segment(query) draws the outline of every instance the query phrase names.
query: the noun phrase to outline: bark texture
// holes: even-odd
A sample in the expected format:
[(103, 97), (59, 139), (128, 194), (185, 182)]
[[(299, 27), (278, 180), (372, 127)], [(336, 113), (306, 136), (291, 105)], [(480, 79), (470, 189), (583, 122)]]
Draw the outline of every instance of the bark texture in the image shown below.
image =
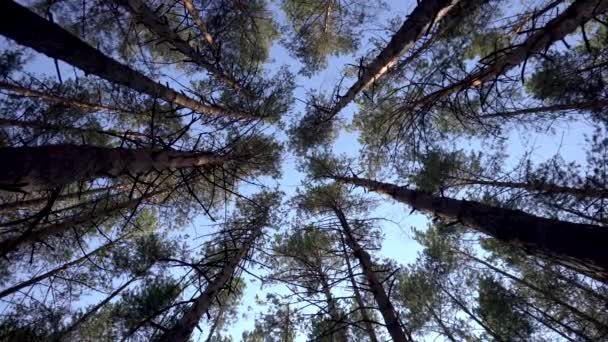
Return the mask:
[(366, 65), (361, 76), (349, 89), (345, 95), (341, 97), (339, 101), (331, 110), (332, 115), (336, 114), (353, 101), (358, 93), (376, 81), (381, 77), (393, 66), (397, 63), (400, 56), (412, 47), (419, 38), (425, 34), (434, 22), (442, 19), (448, 12), (459, 0), (426, 0), (418, 3), (418, 5), (408, 17), (399, 29), (393, 36), (388, 44), (370, 64)]
[(365, 187), (369, 190), (389, 195), (396, 200), (410, 205), (413, 209), (418, 210), (452, 221), (458, 221), (465, 226), (520, 248), (528, 253), (549, 258), (553, 260), (603, 282), (608, 283), (608, 254), (605, 249), (608, 244), (608, 229), (599, 226), (569, 222), (535, 216), (521, 211), (486, 205), (480, 202), (441, 197), (395, 185), (362, 178), (344, 177), (332, 177), (339, 181)]
[(31, 48), (52, 58), (59, 59), (77, 67), (87, 74), (94, 74), (107, 80), (136, 90), (149, 95), (190, 109), (196, 112), (215, 116), (246, 117), (242, 114), (218, 106), (206, 105), (168, 87), (156, 82), (144, 75), (118, 62), (92, 47), (56, 24), (49, 22), (28, 9), (11, 0), (0, 1), (0, 11), (3, 15), (3, 20), (0, 21), (0, 34), (15, 41), (20, 44)]
[(0, 166), (0, 189), (12, 191), (26, 191), (44, 188), (53, 188), (66, 185), (75, 182), (95, 179), (101, 177), (117, 177), (123, 175), (133, 175), (144, 174), (151, 171), (161, 171), (169, 169), (183, 168), (222, 163), (226, 158), (209, 152), (185, 152), (170, 150), (128, 149), (65, 144), (63, 145), (49, 145), (33, 147), (12, 147), (0, 148), (0, 160), (4, 161)]
[(382, 315), (388, 331), (393, 341), (398, 342), (403, 342), (412, 341), (411, 335), (400, 322), (395, 310), (382, 284), (374, 272), (371, 257), (358, 243), (342, 210), (334, 206), (333, 211), (339, 220), (346, 239), (346, 242), (352, 250), (355, 257), (360, 262), (363, 273), (370, 287), (377, 304), (379, 310)]

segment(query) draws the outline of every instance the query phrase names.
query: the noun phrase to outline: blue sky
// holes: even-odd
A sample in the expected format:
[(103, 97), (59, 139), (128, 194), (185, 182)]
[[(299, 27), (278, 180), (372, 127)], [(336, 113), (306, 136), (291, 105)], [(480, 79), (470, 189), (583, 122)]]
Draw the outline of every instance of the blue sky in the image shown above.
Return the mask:
[[(513, 130), (509, 136), (508, 151), (510, 163), (515, 163), (524, 152), (532, 151), (532, 159), (539, 161), (545, 160), (559, 152), (565, 159), (584, 163), (584, 135), (590, 133), (590, 128), (583, 123), (562, 125), (555, 126), (555, 132), (546, 134), (532, 134), (527, 130)], [(373, 194), (368, 194), (382, 200), (380, 205), (371, 215), (387, 219), (380, 223), (385, 239), (378, 257), (390, 258), (401, 264), (406, 264), (414, 261), (420, 248), (411, 238), (409, 231), (412, 226), (422, 228), (426, 226), (427, 218), (416, 213), (409, 216), (409, 210), (402, 205)], [(356, 63), (358, 57), (371, 49), (367, 36), (362, 39), (360, 50), (352, 56), (331, 57), (327, 68), (311, 79), (297, 75), (295, 97), (300, 100), (306, 100), (306, 91), (313, 90), (330, 93), (341, 78), (343, 67), (348, 63)], [(252, 328), (255, 316), (264, 309), (257, 306), (254, 300), (255, 296), (261, 294), (258, 282), (248, 284), (241, 307), (244, 316), (240, 316), (238, 322), (228, 329), (234, 341), (239, 341), (243, 331)], [(282, 179), (277, 180), (281, 190), (290, 196), (301, 182), (303, 177), (295, 168), (295, 157), (287, 152), (284, 158)], [(416, 4), (415, 0), (402, 1), (391, 0), (387, 1), (389, 10), (382, 12), (377, 23), (388, 24), (388, 19), (396, 17), (404, 18)], [(342, 131), (334, 146), (334, 151), (356, 157), (359, 149), (356, 133)], [(271, 56), (274, 62), (269, 69), (275, 69), (279, 66), (287, 64), (296, 75), (300, 64), (289, 56), (283, 47), (276, 44), (272, 47)], [(49, 58), (40, 55), (29, 65), (28, 71), (40, 74), (54, 75), (54, 67)], [(201, 232), (208, 228), (209, 221), (202, 216), (193, 221), (188, 230)], [(304, 111), (304, 102), (296, 101), (293, 109), (289, 116), (293, 118), (298, 117)], [(357, 107), (352, 104), (342, 111), (341, 115), (347, 122), (351, 119)], [(389, 39), (387, 31), (375, 30), (367, 32), (383, 39)], [(72, 75), (72, 68), (62, 64), (63, 75)], [(188, 79), (182, 75), (172, 74), (171, 76), (182, 82), (187, 83)], [(284, 142), (285, 136), (280, 132), (276, 131), (278, 138)], [(173, 81), (168, 80), (173, 87), (180, 88)], [(350, 80), (345, 82), (345, 86), (350, 84)], [(275, 182), (267, 182), (271, 187)], [(205, 329), (201, 336), (206, 336)], [(246, 309), (252, 307), (251, 311)]]

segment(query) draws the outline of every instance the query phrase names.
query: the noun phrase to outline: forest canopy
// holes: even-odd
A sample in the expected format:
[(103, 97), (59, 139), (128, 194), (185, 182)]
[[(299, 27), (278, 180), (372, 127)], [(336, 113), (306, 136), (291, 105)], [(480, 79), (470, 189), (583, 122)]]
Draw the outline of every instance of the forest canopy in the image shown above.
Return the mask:
[(0, 341), (170, 341), (174, 342), (417, 341), (608, 341), (608, 153), (608, 0), (62, 0), (1, 0), (0, 9)]

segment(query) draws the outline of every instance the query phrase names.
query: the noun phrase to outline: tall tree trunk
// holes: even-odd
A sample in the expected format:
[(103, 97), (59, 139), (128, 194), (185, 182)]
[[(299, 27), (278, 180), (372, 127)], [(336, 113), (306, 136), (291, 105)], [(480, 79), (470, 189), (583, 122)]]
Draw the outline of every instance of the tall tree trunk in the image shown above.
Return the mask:
[(238, 81), (227, 75), (221, 70), (209, 62), (198, 52), (185, 41), (168, 25), (167, 20), (157, 16), (154, 11), (150, 8), (141, 0), (113, 0), (118, 4), (124, 7), (133, 14), (137, 21), (143, 23), (146, 28), (155, 34), (164, 41), (170, 44), (187, 57), (203, 68), (207, 70), (213, 75), (233, 88), (237, 90), (243, 90)]
[(129, 286), (139, 278), (139, 276), (135, 275), (114, 291), (100, 302), (94, 306), (76, 320), (71, 323), (70, 325), (60, 332), (60, 336), (54, 341), (60, 341), (64, 340), (64, 337), (68, 336), (68, 338), (64, 341), (70, 341), (73, 339), (69, 337), (69, 335), (90, 317), (98, 311), (104, 306), (108, 304), (111, 300), (117, 296)]
[(604, 198), (608, 197), (608, 190), (604, 189), (599, 189), (589, 186), (581, 188), (568, 187), (546, 182), (542, 180), (535, 180), (533, 179), (527, 182), (495, 181), (491, 181), (454, 177), (454, 179), (461, 182), (465, 185), (480, 185), (504, 188), (521, 189), (533, 192), (538, 192), (546, 194), (564, 194), (574, 196), (580, 198)]
[(25, 97), (38, 98), (46, 101), (60, 103), (75, 108), (88, 111), (108, 111), (131, 114), (138, 115), (144, 115), (144, 113), (130, 111), (119, 108), (108, 106), (101, 104), (97, 104), (77, 99), (63, 97), (47, 93), (37, 90), (1, 81), (0, 82), (0, 90), (4, 90), (17, 95)]
[(332, 342), (335, 338), (338, 342), (347, 342), (348, 340), (346, 334), (346, 326), (344, 322), (343, 316), (338, 309), (336, 302), (332, 295), (331, 290), (325, 275), (323, 271), (319, 268), (318, 272), (320, 280), (321, 289), (325, 297), (328, 309), (329, 314), (331, 318), (334, 323), (332, 327), (331, 332)]
[(562, 39), (590, 20), (608, 9), (608, 0), (575, 0), (570, 6), (559, 15), (550, 21), (542, 28), (537, 30), (524, 42), (512, 48), (495, 58), (494, 62), (485, 66), (461, 80), (411, 103), (407, 104), (407, 108), (426, 107), (452, 94), (481, 84), (497, 77), (527, 60), (530, 56), (545, 50), (554, 42)]
[(495, 332), (470, 310), (465, 304), (442, 285), (438, 282), (435, 282), (438, 288), (448, 296), (452, 301), (457, 306), (472, 320), (480, 326), (497, 341), (502, 342), (507, 342), (499, 335)]
[(16, 292), (24, 288), (34, 285), (59, 273), (73, 266), (81, 263), (89, 259), (96, 254), (109, 248), (118, 242), (130, 235), (131, 234), (125, 234), (97, 248), (79, 258), (64, 264), (49, 271), (34, 277), (15, 285), (0, 291), (0, 298), (3, 298)]
[(108, 198), (101, 200), (106, 203), (100, 207), (96, 206), (91, 212), (87, 212), (67, 219), (57, 223), (41, 227), (37, 229), (29, 229), (22, 233), (18, 236), (6, 239), (0, 242), (0, 256), (4, 256), (16, 250), (22, 246), (31, 244), (39, 241), (43, 241), (48, 238), (55, 235), (62, 235), (72, 228), (87, 224), (104, 217), (108, 216), (121, 210), (136, 208), (142, 201), (167, 192), (169, 190), (158, 190), (142, 195), (141, 197), (117, 203), (108, 203), (112, 198)]
[(116, 177), (124, 175), (135, 175), (144, 174), (151, 171), (161, 171), (170, 169), (194, 167), (213, 164), (220, 164), (227, 158), (210, 152), (186, 152), (171, 150), (130, 149), (64, 144), (29, 147), (10, 147), (0, 148), (0, 158), (3, 162), (0, 166), (0, 189), (12, 191), (26, 191), (44, 188), (53, 188), (80, 181), (92, 180), (101, 177)]
[(217, 315), (214, 320), (206, 339), (205, 342), (211, 342), (214, 335), (219, 325), (219, 323), (222, 318), (224, 311), (224, 307), (220, 305), (219, 311)]
[(337, 207), (331, 208), (339, 220), (343, 231), (346, 238), (346, 242), (353, 252), (354, 257), (360, 262), (363, 273), (371, 289), (373, 295), (384, 320), (388, 331), (391, 336), (393, 341), (398, 342), (403, 342), (412, 341), (411, 333), (401, 324), (394, 308), (382, 284), (374, 273), (373, 266), (370, 255), (359, 245), (342, 210)]
[(193, 304), (185, 311), (183, 315), (172, 328), (163, 333), (159, 340), (163, 342), (187, 342), (196, 326), (202, 317), (208, 310), (213, 300), (225, 287), (233, 275), (238, 265), (246, 256), (254, 242), (261, 234), (261, 229), (256, 229), (241, 247), (239, 251), (230, 259), (213, 281), (212, 280), (202, 294), (194, 300)]
[(508, 111), (492, 113), (487, 113), (479, 114), (477, 117), (481, 119), (485, 119), (502, 118), (507, 119), (519, 117), (529, 114), (533, 114), (538, 115), (546, 113), (560, 112), (565, 111), (576, 111), (574, 112), (589, 110), (600, 109), (608, 106), (608, 99), (598, 99), (596, 100), (552, 105), (526, 108)]
[(436, 21), (441, 20), (448, 12), (460, 0), (426, 0), (418, 3), (418, 5), (407, 18), (399, 29), (393, 36), (388, 44), (372, 62), (364, 67), (362, 74), (356, 82), (351, 86), (347, 92), (331, 110), (331, 115), (335, 115), (352, 102), (358, 93), (376, 81), (381, 77), (393, 66), (397, 63), (400, 56), (412, 47), (419, 38), (427, 32), (432, 24)]
[(208, 31), (206, 23), (204, 22), (202, 18), (199, 14), (197, 9), (195, 8), (192, 0), (183, 0), (184, 6), (192, 18), (195, 24), (197, 25), (198, 29), (203, 36), (206, 42), (214, 53), (214, 56), (218, 54), (219, 50), (214, 40), (212, 35)]
[(118, 62), (92, 47), (56, 24), (49, 22), (28, 9), (11, 0), (0, 1), (0, 12), (3, 13), (4, 20), (0, 21), (0, 34), (15, 41), (20, 44), (31, 48), (52, 58), (58, 59), (75, 66), (89, 74), (94, 74), (107, 80), (136, 90), (149, 95), (190, 109), (196, 112), (217, 116), (228, 116), (236, 118), (246, 117), (246, 115), (213, 105), (207, 105), (186, 96), (181, 93), (154, 81), (146, 76)]
[[(82, 191), (72, 192), (57, 196), (56, 202), (73, 199), (77, 199), (88, 196), (109, 192), (112, 190), (125, 190), (127, 186), (123, 185), (116, 185)], [(19, 208), (25, 208), (44, 204), (48, 202), (48, 197), (37, 197), (30, 199), (24, 200), (5, 203), (0, 205), (0, 213), (7, 211), (11, 211), (15, 210)]]
[(371, 342), (378, 342), (378, 339), (368, 313), (368, 311), (360, 292), (354, 275), (352, 266), (350, 262), (350, 256), (346, 249), (346, 243), (342, 240), (342, 246), (344, 254), (344, 258), (346, 262), (348, 274), (349, 279), (353, 288), (354, 297), (358, 307), (366, 331), (367, 331), (369, 338)]
[(608, 326), (600, 321), (566, 302), (557, 296), (535, 285), (524, 279), (515, 276), (493, 265), (488, 262), (466, 252), (457, 250), (458, 253), (473, 261), (483, 265), (494, 272), (503, 276), (540, 294), (542, 296), (565, 308), (585, 320), (594, 324), (598, 330), (608, 332)]
[(395, 185), (362, 178), (344, 177), (331, 177), (336, 180), (364, 187), (372, 191), (389, 195), (396, 200), (410, 205), (413, 209), (418, 210), (446, 219), (459, 222), (466, 226), (505, 242), (521, 248), (528, 253), (548, 257), (589, 276), (608, 283), (608, 254), (605, 249), (608, 244), (608, 230), (603, 227), (569, 222), (535, 216), (521, 211), (492, 206), (478, 202), (435, 196), (431, 194)]
[(113, 130), (106, 130), (90, 128), (84, 128), (69, 126), (46, 123), (42, 121), (32, 120), (28, 120), (4, 119), (0, 118), (0, 127), (15, 127), (35, 129), (37, 130), (44, 131), (71, 132), (83, 134), (99, 134), (111, 136), (119, 138), (151, 138), (150, 136), (139, 132), (124, 131), (124, 132)]

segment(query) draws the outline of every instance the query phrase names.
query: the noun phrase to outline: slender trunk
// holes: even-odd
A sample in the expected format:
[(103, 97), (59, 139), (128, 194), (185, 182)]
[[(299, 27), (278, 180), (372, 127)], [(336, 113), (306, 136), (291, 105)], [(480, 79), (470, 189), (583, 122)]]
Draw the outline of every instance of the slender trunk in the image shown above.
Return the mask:
[(451, 342), (457, 342), (450, 330), (443, 322), (440, 318), (434, 311), (432, 307), (428, 304), (428, 309), (430, 313), (434, 320), (435, 320), (442, 330), (444, 334), (448, 339)]
[(414, 209), (434, 215), (438, 217), (462, 223), (465, 227), (469, 227), (499, 240), (521, 248), (528, 253), (550, 258), (589, 276), (608, 283), (608, 255), (605, 251), (605, 247), (608, 243), (608, 231), (602, 227), (585, 224), (580, 224), (535, 216), (522, 211), (491, 206), (478, 202), (436, 196), (420, 191), (412, 190), (392, 184), (360, 178), (344, 177), (331, 177), (337, 180), (364, 187), (372, 191), (389, 195), (396, 200), (408, 204)]
[(525, 280), (515, 276), (481, 259), (462, 251), (456, 251), (459, 253), (472, 260), (485, 266), (494, 272), (514, 281), (537, 292), (546, 298), (567, 309), (576, 315), (596, 325), (596, 328), (601, 331), (608, 331), (608, 327), (603, 323), (574, 307), (561, 299), (550, 292), (546, 291), (531, 283)]
[(362, 74), (356, 82), (351, 86), (347, 92), (331, 110), (331, 115), (335, 115), (352, 102), (358, 93), (375, 82), (381, 77), (393, 66), (397, 63), (400, 56), (412, 47), (419, 38), (425, 34), (434, 22), (442, 19), (448, 12), (460, 0), (426, 0), (418, 3), (419, 4), (407, 18), (399, 29), (393, 36), (388, 44), (372, 62), (364, 67)]
[(130, 149), (62, 144), (31, 147), (10, 147), (0, 148), (0, 158), (3, 162), (0, 166), (0, 189), (12, 191), (26, 191), (44, 188), (53, 188), (80, 181), (92, 180), (101, 177), (118, 177), (124, 175), (136, 175), (143, 174), (153, 171), (161, 171), (169, 169), (196, 167), (213, 164), (220, 164), (226, 158), (209, 152), (186, 152), (171, 150)]
[(473, 314), (473, 312), (460, 300), (441, 285), (437, 282), (435, 282), (439, 289), (447, 295), (452, 301), (454, 303), (470, 318), (476, 323), (480, 326), (496, 340), (502, 342), (507, 342), (502, 338), (488, 326), (479, 318)]
[(211, 327), (205, 342), (211, 342), (211, 341), (216, 330), (219, 325), (219, 323), (222, 318), (224, 311), (224, 307), (222, 306), (220, 306), (218, 315), (216, 317)]
[(70, 126), (59, 125), (46, 123), (42, 121), (32, 120), (25, 121), (13, 119), (0, 119), (0, 127), (15, 127), (35, 129), (37, 130), (44, 131), (71, 132), (83, 134), (99, 134), (112, 136), (120, 138), (150, 138), (150, 136), (142, 133), (129, 131), (124, 132), (112, 130), (107, 130), (88, 128), (82, 128)]
[(185, 311), (183, 315), (172, 328), (166, 331), (159, 339), (159, 341), (182, 342), (187, 342), (196, 326), (211, 304), (213, 300), (224, 288), (234, 273), (238, 265), (246, 256), (254, 242), (261, 233), (261, 230), (256, 229), (243, 245), (237, 254), (233, 256), (223, 268), (221, 272), (209, 284), (202, 294), (194, 300), (193, 304)]
[(92, 47), (56, 24), (49, 22), (28, 9), (11, 0), (0, 1), (0, 11), (3, 15), (4, 20), (0, 21), (0, 34), (15, 41), (20, 44), (31, 48), (52, 58), (64, 61), (79, 68), (87, 74), (93, 74), (112, 82), (128, 87), (149, 95), (190, 109), (196, 112), (217, 116), (228, 116), (238, 118), (246, 117), (242, 113), (238, 113), (216, 106), (204, 104), (168, 87), (154, 81), (141, 73), (126, 66), (107, 56), (98, 50)]
[(285, 318), (285, 325), (283, 328), (283, 341), (281, 342), (291, 342), (291, 325), (290, 308), (289, 304), (287, 304)]
[[(125, 289), (140, 277), (138, 276), (134, 276), (131, 278), (108, 296), (103, 300), (90, 309), (61, 332), (59, 337), (55, 341), (70, 341), (73, 339), (68, 336), (71, 333), (90, 317), (93, 315), (104, 306), (108, 304), (111, 300), (117, 296)], [(67, 339), (63, 338), (67, 335)]]
[[(73, 192), (58, 196), (56, 200), (57, 202), (66, 200), (75, 199), (79, 199), (83, 197), (94, 195), (111, 191), (112, 190), (123, 190), (127, 187), (123, 185), (116, 185), (112, 186), (87, 190), (85, 191)], [(35, 206), (44, 204), (48, 202), (48, 197), (38, 197), (27, 200), (17, 201), (5, 203), (0, 205), (0, 213), (8, 211), (12, 211), (19, 208), (23, 208)]]
[(112, 246), (126, 237), (131, 234), (126, 234), (122, 236), (113, 240), (108, 243), (97, 248), (79, 258), (75, 259), (47, 272), (15, 285), (4, 290), (0, 291), (0, 298), (3, 298), (16, 292), (24, 288), (34, 285), (63, 271), (73, 266), (81, 263), (89, 259), (96, 254), (107, 249)]
[(517, 45), (495, 58), (494, 62), (471, 74), (462, 80), (430, 94), (413, 103), (407, 104), (408, 108), (426, 107), (454, 93), (473, 87), (478, 86), (487, 81), (494, 79), (527, 60), (531, 56), (545, 50), (554, 42), (562, 39), (590, 20), (608, 9), (608, 0), (576, 0), (565, 10), (559, 15), (550, 21), (541, 29), (537, 30), (521, 44)]
[(546, 194), (562, 194), (571, 195), (580, 198), (587, 198), (591, 197), (604, 198), (608, 197), (608, 190), (604, 189), (598, 189), (591, 186), (586, 186), (582, 188), (577, 188), (559, 185), (539, 180), (531, 180), (527, 182), (494, 181), (489, 181), (474, 179), (461, 178), (455, 177), (454, 179), (461, 182), (465, 185), (483, 185), (495, 187), (506, 188), (521, 189), (533, 192), (538, 192)]
[(88, 102), (81, 100), (64, 97), (46, 93), (29, 88), (0, 81), (0, 90), (4, 90), (17, 95), (25, 97), (38, 98), (47, 101), (59, 103), (75, 108), (88, 111), (108, 111), (138, 115), (144, 115), (143, 113), (124, 110), (124, 109)]
[(48, 238), (55, 235), (63, 235), (67, 231), (72, 228), (87, 224), (122, 210), (136, 208), (142, 201), (167, 192), (167, 190), (159, 190), (145, 194), (138, 198), (118, 203), (107, 203), (107, 199), (105, 199), (106, 204), (100, 208), (96, 207), (91, 212), (87, 212), (54, 224), (42, 227), (36, 230), (29, 230), (16, 237), (9, 238), (0, 242), (0, 256), (4, 256), (18, 249), (22, 246), (31, 244), (39, 241), (43, 241)]
[(326, 299), (329, 314), (334, 323), (331, 330), (332, 342), (334, 337), (335, 337), (338, 342), (347, 342), (348, 340), (346, 334), (346, 327), (343, 323), (343, 318), (339, 311), (330, 289), (329, 285), (323, 271), (319, 270), (318, 272), (319, 274), (321, 286), (322, 291)]
[(339, 220), (343, 231), (346, 238), (346, 242), (353, 251), (353, 255), (357, 258), (361, 265), (362, 271), (368, 282), (377, 304), (385, 322), (387, 330), (391, 336), (393, 341), (400, 342), (412, 341), (411, 333), (401, 324), (394, 308), (382, 284), (374, 273), (373, 266), (370, 255), (361, 247), (354, 236), (349, 224), (342, 210), (337, 207), (331, 208)]
[(350, 262), (350, 257), (348, 252), (347, 254), (346, 245), (342, 238), (342, 247), (344, 254), (344, 258), (346, 262), (348, 274), (349, 279), (353, 288), (354, 296), (358, 307), (360, 311), (361, 318), (368, 335), (371, 342), (379, 342), (377, 337), (373, 326), (369, 317), (367, 309), (359, 290), (353, 271), (352, 266)]
[(608, 100), (604, 99), (590, 101), (562, 104), (544, 106), (529, 108), (493, 113), (489, 113), (479, 114), (477, 117), (481, 119), (486, 119), (501, 118), (508, 119), (523, 116), (529, 114), (539, 114), (556, 112), (567, 111), (576, 111), (600, 109), (608, 106)]
[(514, 303), (515, 306), (525, 314), (541, 324), (549, 329), (554, 332), (558, 334), (565, 339), (571, 342), (575, 342), (577, 341), (573, 339), (567, 335), (563, 332), (549, 324), (545, 320), (538, 317), (533, 314), (528, 310), (524, 307), (519, 305), (516, 303)]
[(197, 9), (195, 8), (192, 0), (183, 0), (184, 6), (192, 18), (194, 22), (197, 26), (200, 32), (203, 36), (206, 42), (214, 53), (217, 54), (219, 50), (212, 36), (209, 32), (206, 24), (203, 20), (199, 14)]
[(124, 7), (135, 17), (137, 21), (142, 23), (146, 28), (171, 45), (184, 55), (189, 58), (198, 65), (208, 71), (216, 77), (237, 90), (243, 89), (236, 80), (230, 77), (218, 68), (209, 62), (198, 52), (193, 48), (174, 31), (168, 24), (166, 18), (158, 17), (154, 11), (150, 8), (141, 0), (113, 0), (118, 4)]

